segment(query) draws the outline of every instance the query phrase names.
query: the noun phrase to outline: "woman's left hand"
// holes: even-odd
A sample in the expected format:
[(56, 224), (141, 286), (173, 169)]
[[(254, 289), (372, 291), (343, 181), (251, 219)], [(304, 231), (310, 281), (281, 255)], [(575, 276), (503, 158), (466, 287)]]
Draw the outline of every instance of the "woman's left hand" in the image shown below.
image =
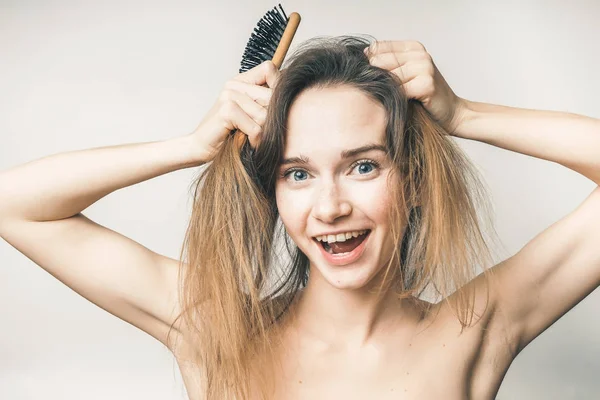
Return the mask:
[(466, 106), (466, 101), (456, 95), (447, 83), (435, 65), (430, 55), (421, 43), (414, 41), (377, 41), (364, 50), (368, 57), (371, 65), (390, 71), (399, 77), (402, 82), (402, 86), (408, 98), (419, 100), (436, 121), (450, 134), (455, 132), (463, 117)]

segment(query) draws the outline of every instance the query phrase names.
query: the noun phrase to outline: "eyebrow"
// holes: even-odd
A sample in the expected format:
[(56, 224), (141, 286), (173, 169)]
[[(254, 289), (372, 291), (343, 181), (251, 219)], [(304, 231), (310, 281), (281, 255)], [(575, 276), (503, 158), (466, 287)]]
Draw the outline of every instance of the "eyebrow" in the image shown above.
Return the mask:
[[(387, 147), (383, 145), (379, 144), (369, 144), (353, 149), (343, 150), (340, 155), (342, 159), (347, 159), (366, 152), (373, 151), (377, 150), (382, 152), (387, 153)], [(280, 166), (283, 166), (291, 164), (298, 164), (305, 165), (311, 163), (308, 157), (302, 155), (295, 157), (287, 158), (280, 162)]]

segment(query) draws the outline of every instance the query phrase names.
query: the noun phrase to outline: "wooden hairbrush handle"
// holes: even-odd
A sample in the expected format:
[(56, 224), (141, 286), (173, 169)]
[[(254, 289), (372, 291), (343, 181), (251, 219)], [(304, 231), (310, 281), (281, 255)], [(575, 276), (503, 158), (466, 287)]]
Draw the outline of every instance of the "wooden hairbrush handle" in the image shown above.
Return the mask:
[[(297, 11), (290, 14), (286, 27), (272, 59), (271, 60), (278, 69), (280, 68), (292, 42), (294, 36), (298, 28), (301, 18)], [(242, 147), (247, 140), (247, 135), (237, 130), (235, 133), (234, 141), (238, 149), (240, 151)]]

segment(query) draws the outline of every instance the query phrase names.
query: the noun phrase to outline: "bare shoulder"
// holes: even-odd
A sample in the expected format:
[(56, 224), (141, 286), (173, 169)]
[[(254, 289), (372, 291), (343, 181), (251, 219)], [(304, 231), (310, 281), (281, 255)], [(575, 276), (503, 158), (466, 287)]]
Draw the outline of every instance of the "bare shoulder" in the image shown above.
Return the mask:
[[(434, 347), (441, 346), (447, 356), (448, 364), (466, 372), (464, 377), (472, 398), (494, 398), (507, 371), (517, 354), (510, 330), (505, 319), (481, 300), (482, 293), (479, 293), (479, 301), (473, 302), (473, 315), (460, 314), (460, 308), (455, 297), (451, 296), (437, 303), (433, 303), (416, 299), (415, 304), (424, 311), (421, 327), (423, 331), (428, 332), (425, 336), (428, 345)], [(464, 317), (463, 321), (468, 323), (463, 325), (460, 317)], [(475, 279), (483, 279), (482, 276)]]

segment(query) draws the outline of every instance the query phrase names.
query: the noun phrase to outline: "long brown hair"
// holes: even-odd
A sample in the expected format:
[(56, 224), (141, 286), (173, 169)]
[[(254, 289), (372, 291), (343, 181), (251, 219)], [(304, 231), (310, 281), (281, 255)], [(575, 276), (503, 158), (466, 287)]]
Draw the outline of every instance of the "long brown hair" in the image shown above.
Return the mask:
[[(391, 234), (397, 245), (386, 269), (401, 287), (400, 297), (430, 295), (437, 301), (444, 299), (471, 280), (479, 267), (485, 271), (493, 258), (481, 222), (492, 225), (487, 193), (477, 171), (451, 137), (429, 115), (420, 103), (407, 99), (398, 77), (388, 71), (372, 66), (363, 51), (371, 43), (368, 39), (352, 36), (315, 38), (303, 43), (285, 62), (270, 101), (260, 145), (253, 151), (247, 143), (240, 153), (230, 136), (213, 160), (195, 181), (194, 200), (190, 222), (182, 249), (181, 290), (182, 317), (196, 351), (193, 358), (203, 373), (203, 390), (207, 399), (248, 399), (252, 380), (263, 397), (268, 399), (269, 377), (255, 369), (257, 358), (263, 360), (259, 370), (269, 371), (265, 364), (276, 360), (279, 321), (309, 277), (309, 260), (290, 239), (279, 219), (275, 196), (276, 171), (285, 147), (288, 112), (295, 99), (303, 90), (344, 85), (356, 88), (382, 104), (387, 114), (386, 143), (394, 168), (389, 187), (398, 200), (389, 212), (392, 223)], [(473, 294), (460, 290), (451, 306), (464, 328), (473, 320)]]

